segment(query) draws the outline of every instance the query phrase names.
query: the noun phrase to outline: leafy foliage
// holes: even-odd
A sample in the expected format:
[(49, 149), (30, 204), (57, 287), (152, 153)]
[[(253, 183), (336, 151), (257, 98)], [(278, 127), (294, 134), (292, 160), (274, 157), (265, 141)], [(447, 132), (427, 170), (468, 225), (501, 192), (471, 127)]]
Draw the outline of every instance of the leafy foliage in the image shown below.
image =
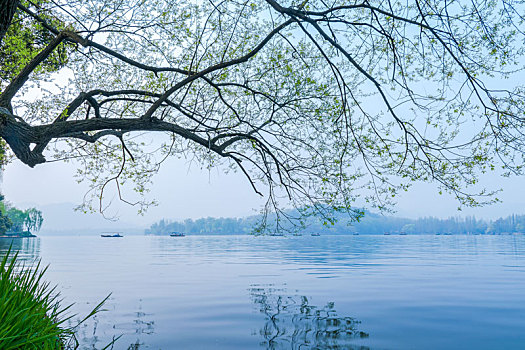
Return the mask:
[[(38, 22), (19, 11), (17, 11), (14, 16), (0, 47), (0, 80), (2, 83), (0, 87), (4, 87), (5, 83), (10, 81), (18, 75), (21, 71), (47, 44), (54, 36)], [(56, 71), (63, 67), (68, 61), (68, 48), (67, 44), (60, 44), (52, 54), (40, 65), (36, 68), (34, 72), (37, 76), (42, 74)], [(64, 24), (45, 9), (50, 0), (38, 0), (36, 1), (22, 1), (22, 5), (29, 6), (29, 4), (35, 7), (40, 17), (51, 23), (58, 28), (65, 29)]]
[[(49, 283), (43, 281), (43, 276), (47, 268), (40, 269), (40, 262), (33, 268), (22, 265), (17, 261), (18, 253), (11, 255), (11, 249), (0, 261), (0, 348), (6, 350), (32, 349), (45, 350), (72, 349), (79, 347), (75, 337), (75, 327), (65, 325), (74, 316), (66, 316), (66, 313), (71, 306), (64, 307), (60, 305), (60, 299), (54, 288), (50, 287)], [(98, 305), (83, 321), (99, 312), (106, 299)]]
[[(353, 221), (343, 214), (336, 214), (338, 220), (332, 225), (324, 225), (314, 218), (307, 219), (306, 227), (300, 232), (306, 234), (317, 233), (333, 235), (358, 234), (382, 234), (386, 233), (397, 234), (509, 234), (525, 234), (525, 215), (514, 215), (494, 220), (486, 220), (469, 217), (462, 218), (454, 217), (443, 219), (431, 217), (412, 219), (380, 215), (375, 213), (366, 212), (363, 218), (358, 222)], [(254, 216), (243, 218), (205, 218), (194, 220), (188, 219), (182, 222), (163, 220), (153, 224), (145, 233), (156, 235), (166, 235), (174, 231), (195, 235), (215, 235), (248, 234), (252, 233), (256, 223), (261, 221), (261, 217)]]
[[(525, 104), (523, 80), (525, 41), (524, 3), (520, 0), (478, 1), (350, 1), (290, 0), (216, 1), (98, 0), (86, 2), (58, 0), (19, 5), (5, 56), (26, 64), (0, 95), (0, 137), (6, 141), (14, 155), (31, 167), (51, 159), (78, 161), (78, 179), (91, 184), (83, 210), (103, 210), (113, 195), (144, 210), (152, 201), (146, 197), (153, 176), (169, 156), (190, 158), (203, 168), (219, 167), (244, 174), (248, 186), (267, 199), (264, 212), (274, 211), (275, 225), (260, 227), (270, 231), (315, 214), (331, 225), (337, 213), (344, 212), (356, 220), (362, 215), (355, 203), (387, 211), (400, 191), (406, 191), (414, 181), (434, 182), (439, 189), (455, 196), (461, 206), (476, 206), (497, 202), (497, 189), (479, 184), (481, 174), (520, 175), (525, 164)], [(51, 76), (47, 73), (61, 67), (62, 76), (34, 100), (25, 98), (25, 93)], [(302, 208), (299, 217), (288, 217), (282, 207)], [(25, 30), (33, 25), (40, 28), (33, 34)], [(137, 196), (128, 199), (130, 188)], [(7, 58), (1, 63), (12, 69)], [(162, 136), (151, 137), (148, 132), (156, 132)]]
[(0, 194), (0, 236), (8, 231), (20, 233), (26, 231), (39, 231), (43, 222), (43, 217), (41, 212), (35, 208), (30, 208), (26, 210), (21, 210), (14, 207), (8, 203), (4, 202), (4, 196)]
[(6, 214), (6, 209), (4, 201), (4, 196), (0, 194), (0, 235), (2, 235), (8, 231), (11, 227), (12, 226), (12, 222)]
[(43, 222), (43, 217), (41, 212), (35, 208), (30, 208), (26, 210), (21, 210), (14, 207), (9, 207), (6, 212), (6, 214), (10, 221), (12, 222), (11, 231), (17, 232), (28, 231), (39, 231)]

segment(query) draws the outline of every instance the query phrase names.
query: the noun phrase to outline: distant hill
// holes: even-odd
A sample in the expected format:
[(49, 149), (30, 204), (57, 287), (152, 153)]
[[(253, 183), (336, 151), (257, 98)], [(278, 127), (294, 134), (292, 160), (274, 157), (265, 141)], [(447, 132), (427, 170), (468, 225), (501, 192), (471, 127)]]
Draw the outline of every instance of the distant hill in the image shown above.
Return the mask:
[[(153, 224), (148, 228), (143, 224), (124, 220), (112, 221), (105, 219), (99, 214), (85, 214), (74, 211), (75, 203), (61, 203), (37, 206), (30, 203), (24, 204), (17, 204), (20, 208), (35, 207), (41, 211), (44, 219), (39, 235), (97, 235), (103, 232), (122, 232), (126, 235), (139, 235), (143, 234), (166, 235), (174, 231), (195, 235), (216, 235), (249, 234), (253, 232), (256, 224), (261, 219), (260, 215), (241, 218), (203, 218), (195, 220), (189, 219), (179, 221), (163, 219)], [(490, 221), (471, 217), (452, 217), (445, 219), (430, 217), (412, 219), (390, 216), (386, 216), (371, 212), (365, 212), (365, 216), (358, 222), (351, 222), (348, 217), (343, 214), (337, 214), (338, 221), (332, 226), (325, 226), (317, 218), (308, 218), (307, 223), (307, 228), (301, 232), (305, 234), (313, 233), (342, 235), (347, 234), (486, 234), (520, 234), (525, 233), (525, 215), (511, 215), (505, 218)], [(297, 212), (289, 211), (292, 215)]]
[[(473, 217), (452, 217), (445, 219), (430, 217), (411, 219), (380, 215), (375, 213), (367, 212), (360, 222), (352, 222), (343, 214), (337, 215), (338, 221), (332, 226), (326, 226), (314, 218), (308, 219), (308, 226), (302, 232), (307, 234), (311, 233), (332, 234), (409, 234), (520, 234), (525, 232), (525, 215), (512, 215), (492, 221), (480, 220)], [(205, 235), (248, 234), (252, 232), (256, 223), (260, 219), (259, 215), (243, 218), (204, 218), (196, 220), (175, 221), (163, 220), (153, 224), (145, 233), (156, 235), (166, 235), (173, 231), (196, 235), (201, 234)]]
[[(85, 214), (80, 212), (74, 211), (76, 205), (72, 203), (59, 203), (39, 206), (38, 207), (42, 213), (44, 220), (39, 235), (85, 235), (96, 234), (107, 231), (119, 231), (128, 234), (143, 234), (145, 227), (136, 225), (132, 223), (121, 221), (113, 221), (105, 219), (99, 214)], [(26, 205), (35, 207), (35, 205)]]

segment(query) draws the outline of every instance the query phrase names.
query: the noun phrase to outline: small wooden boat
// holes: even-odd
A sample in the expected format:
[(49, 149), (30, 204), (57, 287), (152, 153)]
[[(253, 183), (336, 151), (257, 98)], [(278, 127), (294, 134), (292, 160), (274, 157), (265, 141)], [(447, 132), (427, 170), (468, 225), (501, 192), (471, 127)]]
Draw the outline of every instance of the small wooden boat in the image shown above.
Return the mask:
[(108, 233), (104, 233), (106, 234), (101, 234), (101, 237), (105, 238), (109, 238), (124, 237), (119, 233), (112, 233), (114, 234)]
[(184, 237), (185, 235), (184, 233), (178, 232), (172, 232), (170, 235), (170, 237)]
[(318, 233), (312, 233), (311, 236), (320, 236), (320, 234)]

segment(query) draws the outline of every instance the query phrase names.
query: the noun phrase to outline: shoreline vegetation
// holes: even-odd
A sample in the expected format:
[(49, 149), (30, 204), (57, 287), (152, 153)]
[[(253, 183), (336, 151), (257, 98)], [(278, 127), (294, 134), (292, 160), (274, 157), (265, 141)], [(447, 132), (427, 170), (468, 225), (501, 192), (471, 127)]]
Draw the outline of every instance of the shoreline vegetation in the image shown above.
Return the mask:
[[(66, 306), (61, 305), (60, 294), (56, 292), (56, 287), (51, 287), (49, 283), (42, 279), (48, 267), (41, 268), (39, 261), (35, 266), (28, 266), (18, 260), (18, 253), (12, 254), (10, 248), (0, 262), (0, 348), (5, 350), (37, 349), (42, 350), (58, 350), (77, 349), (79, 344), (76, 338), (75, 333), (79, 326), (102, 310), (103, 305), (110, 295), (97, 305), (88, 315), (73, 326), (69, 325), (75, 315), (68, 315), (68, 311), (73, 304)], [(116, 341), (116, 339), (104, 348), (105, 350)]]
[(29, 231), (21, 231), (19, 232), (7, 232), (3, 234), (0, 234), (0, 238), (27, 238), (38, 237)]
[(39, 231), (44, 220), (41, 212), (35, 208), (30, 208), (25, 210), (21, 210), (4, 201), (4, 196), (0, 193), (0, 238), (18, 238), (37, 237), (30, 232)]
[[(400, 235), (430, 234), (437, 235), (461, 234), (470, 235), (505, 235), (512, 234), (516, 235), (525, 234), (525, 215), (512, 214), (507, 217), (494, 220), (477, 219), (473, 216), (463, 218), (457, 217), (452, 217), (445, 219), (430, 217), (414, 219), (386, 216), (366, 211), (364, 217), (358, 222), (353, 222), (342, 214), (337, 214), (337, 220), (332, 224), (323, 222), (314, 217), (306, 219), (306, 227), (301, 229), (283, 224), (283, 233), (293, 233), (294, 229), (303, 234), (309, 235), (315, 233), (330, 235), (381, 235), (385, 234)], [(261, 216), (256, 215), (243, 218), (203, 218), (195, 220), (189, 219), (182, 221), (172, 221), (165, 219), (153, 224), (145, 231), (145, 235), (166, 235), (174, 231), (192, 235), (229, 235), (250, 234), (254, 232), (254, 228), (261, 219)], [(295, 215), (294, 211), (289, 211), (288, 215)]]

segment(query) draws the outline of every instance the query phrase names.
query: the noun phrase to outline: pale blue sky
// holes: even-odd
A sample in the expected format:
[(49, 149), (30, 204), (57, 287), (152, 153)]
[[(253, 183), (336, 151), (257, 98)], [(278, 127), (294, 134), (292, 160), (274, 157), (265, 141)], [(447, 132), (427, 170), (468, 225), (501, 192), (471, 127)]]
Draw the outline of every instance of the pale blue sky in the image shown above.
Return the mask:
[[(121, 221), (137, 224), (148, 225), (162, 218), (177, 219), (208, 217), (240, 217), (256, 214), (264, 203), (264, 199), (255, 194), (242, 174), (238, 173), (225, 174), (216, 168), (209, 172), (194, 165), (190, 168), (185, 160), (170, 159), (164, 165), (154, 179), (154, 184), (151, 188), (150, 198), (156, 199), (160, 204), (156, 207), (151, 207), (144, 217), (137, 216), (136, 209), (122, 203), (115, 199), (108, 215), (116, 214), (120, 216)], [(477, 217), (491, 219), (515, 213), (525, 215), (525, 178), (503, 178), (495, 176), (488, 176), (480, 183), (490, 189), (504, 188), (498, 196), (504, 202), (481, 208), (465, 208), (461, 211), (457, 210), (458, 202), (449, 195), (439, 195), (436, 184), (416, 184), (407, 192), (398, 196), (395, 215), (407, 217), (436, 216), (440, 217), (473, 215)], [(29, 205), (40, 206), (58, 203), (69, 203), (80, 204), (87, 188), (84, 184), (77, 184), (73, 176), (75, 171), (73, 165), (59, 162), (39, 165), (32, 169), (15, 160), (5, 168), (0, 189), (7, 199), (15, 205), (22, 207)], [(55, 84), (66, 84), (72, 73), (66, 69), (59, 72), (51, 82), (41, 85), (49, 87)], [(488, 80), (502, 89), (508, 84), (513, 85), (515, 80)], [(40, 89), (34, 89), (24, 95), (25, 100), (38, 96)], [(517, 81), (523, 80), (524, 73), (519, 73), (516, 77)], [(374, 105), (368, 107), (373, 109)]]

